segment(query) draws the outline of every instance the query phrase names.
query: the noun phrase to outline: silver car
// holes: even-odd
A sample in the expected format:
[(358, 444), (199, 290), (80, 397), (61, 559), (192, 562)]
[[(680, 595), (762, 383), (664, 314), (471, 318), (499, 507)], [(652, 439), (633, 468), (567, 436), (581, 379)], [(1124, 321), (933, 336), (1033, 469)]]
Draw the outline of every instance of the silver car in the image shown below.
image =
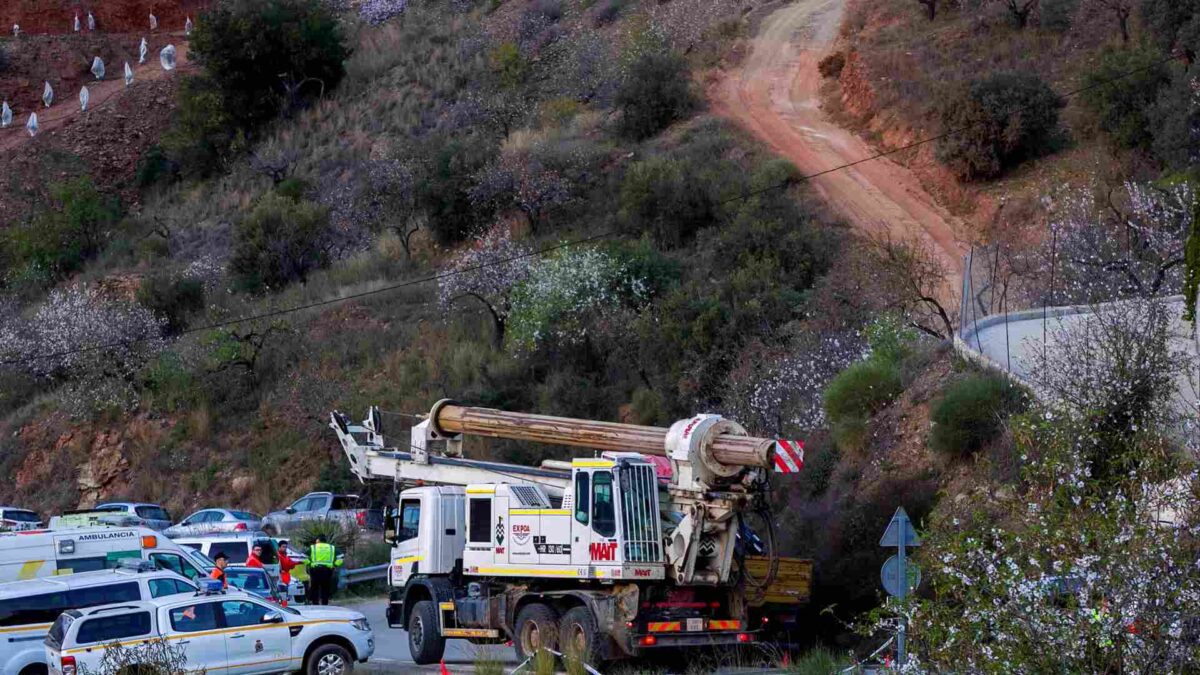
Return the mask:
[(282, 535), (295, 530), (308, 521), (335, 521), (348, 530), (371, 530), (382, 531), (384, 527), (383, 512), (379, 509), (366, 508), (366, 502), (356, 495), (338, 494), (327, 492), (311, 492), (284, 509), (268, 513), (263, 519), (263, 530), (274, 536)]
[(142, 526), (161, 531), (173, 524), (170, 514), (160, 505), (147, 503), (123, 502), (111, 502), (98, 505), (94, 510), (110, 512), (121, 515), (120, 524), (124, 526)]
[(254, 532), (262, 529), (262, 518), (258, 515), (251, 512), (227, 509), (213, 508), (195, 512), (180, 522), (164, 530), (165, 535), (172, 538), (194, 536), (206, 534), (228, 532)]

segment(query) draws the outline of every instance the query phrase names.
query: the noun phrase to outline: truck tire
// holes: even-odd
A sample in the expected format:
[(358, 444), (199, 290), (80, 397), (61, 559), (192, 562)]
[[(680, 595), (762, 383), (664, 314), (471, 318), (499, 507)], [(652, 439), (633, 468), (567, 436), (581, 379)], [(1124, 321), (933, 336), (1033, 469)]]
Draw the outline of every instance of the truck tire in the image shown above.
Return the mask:
[(558, 615), (550, 606), (538, 603), (533, 603), (526, 606), (519, 612), (515, 627), (514, 647), (519, 661), (523, 661), (532, 656), (541, 648), (556, 650), (558, 641)]
[(561, 619), (559, 639), (562, 653), (569, 658), (576, 659), (594, 667), (599, 666), (603, 650), (603, 641), (594, 614), (587, 606), (578, 606), (567, 611)]
[(440, 633), (438, 615), (434, 602), (427, 600), (418, 601), (413, 607), (408, 621), (408, 631), (410, 654), (414, 662), (419, 665), (438, 663), (443, 658), (445, 647), (445, 640)]
[(337, 644), (324, 644), (312, 651), (305, 666), (305, 675), (349, 675), (354, 670), (354, 661), (349, 652), (343, 647)]

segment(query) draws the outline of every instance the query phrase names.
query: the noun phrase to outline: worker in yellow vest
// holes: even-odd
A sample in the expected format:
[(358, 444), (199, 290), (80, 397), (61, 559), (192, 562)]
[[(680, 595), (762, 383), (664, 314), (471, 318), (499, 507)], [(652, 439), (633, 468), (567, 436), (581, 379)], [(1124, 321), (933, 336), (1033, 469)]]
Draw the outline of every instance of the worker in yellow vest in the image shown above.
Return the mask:
[(342, 561), (333, 545), (326, 542), (324, 534), (318, 534), (310, 548), (307, 565), (310, 582), (311, 596), (308, 602), (313, 605), (328, 605), (334, 586), (334, 569), (342, 565)]

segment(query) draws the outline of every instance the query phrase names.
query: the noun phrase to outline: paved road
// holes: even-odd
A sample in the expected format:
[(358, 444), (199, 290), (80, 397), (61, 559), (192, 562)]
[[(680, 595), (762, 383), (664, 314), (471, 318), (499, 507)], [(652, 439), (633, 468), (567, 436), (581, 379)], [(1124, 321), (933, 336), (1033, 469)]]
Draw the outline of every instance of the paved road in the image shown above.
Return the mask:
[[(345, 606), (360, 611), (367, 617), (375, 633), (377, 647), (374, 657), (366, 667), (360, 667), (365, 673), (436, 673), (440, 670), (438, 665), (416, 666), (409, 655), (407, 631), (388, 627), (385, 614), (386, 600), (381, 599), (352, 604), (346, 602)], [(474, 663), (480, 654), (504, 662), (506, 670), (517, 666), (514, 649), (504, 646), (478, 646), (463, 640), (448, 640), (445, 661), (448, 670), (453, 674), (472, 672)]]

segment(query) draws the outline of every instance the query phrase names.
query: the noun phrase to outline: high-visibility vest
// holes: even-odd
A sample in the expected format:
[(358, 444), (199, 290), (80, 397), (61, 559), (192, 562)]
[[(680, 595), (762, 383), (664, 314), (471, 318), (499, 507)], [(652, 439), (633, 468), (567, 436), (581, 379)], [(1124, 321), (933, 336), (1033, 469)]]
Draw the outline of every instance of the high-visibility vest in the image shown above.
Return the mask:
[(335, 547), (328, 543), (317, 542), (310, 547), (309, 565), (313, 567), (327, 567), (331, 568), (335, 565), (336, 555)]

